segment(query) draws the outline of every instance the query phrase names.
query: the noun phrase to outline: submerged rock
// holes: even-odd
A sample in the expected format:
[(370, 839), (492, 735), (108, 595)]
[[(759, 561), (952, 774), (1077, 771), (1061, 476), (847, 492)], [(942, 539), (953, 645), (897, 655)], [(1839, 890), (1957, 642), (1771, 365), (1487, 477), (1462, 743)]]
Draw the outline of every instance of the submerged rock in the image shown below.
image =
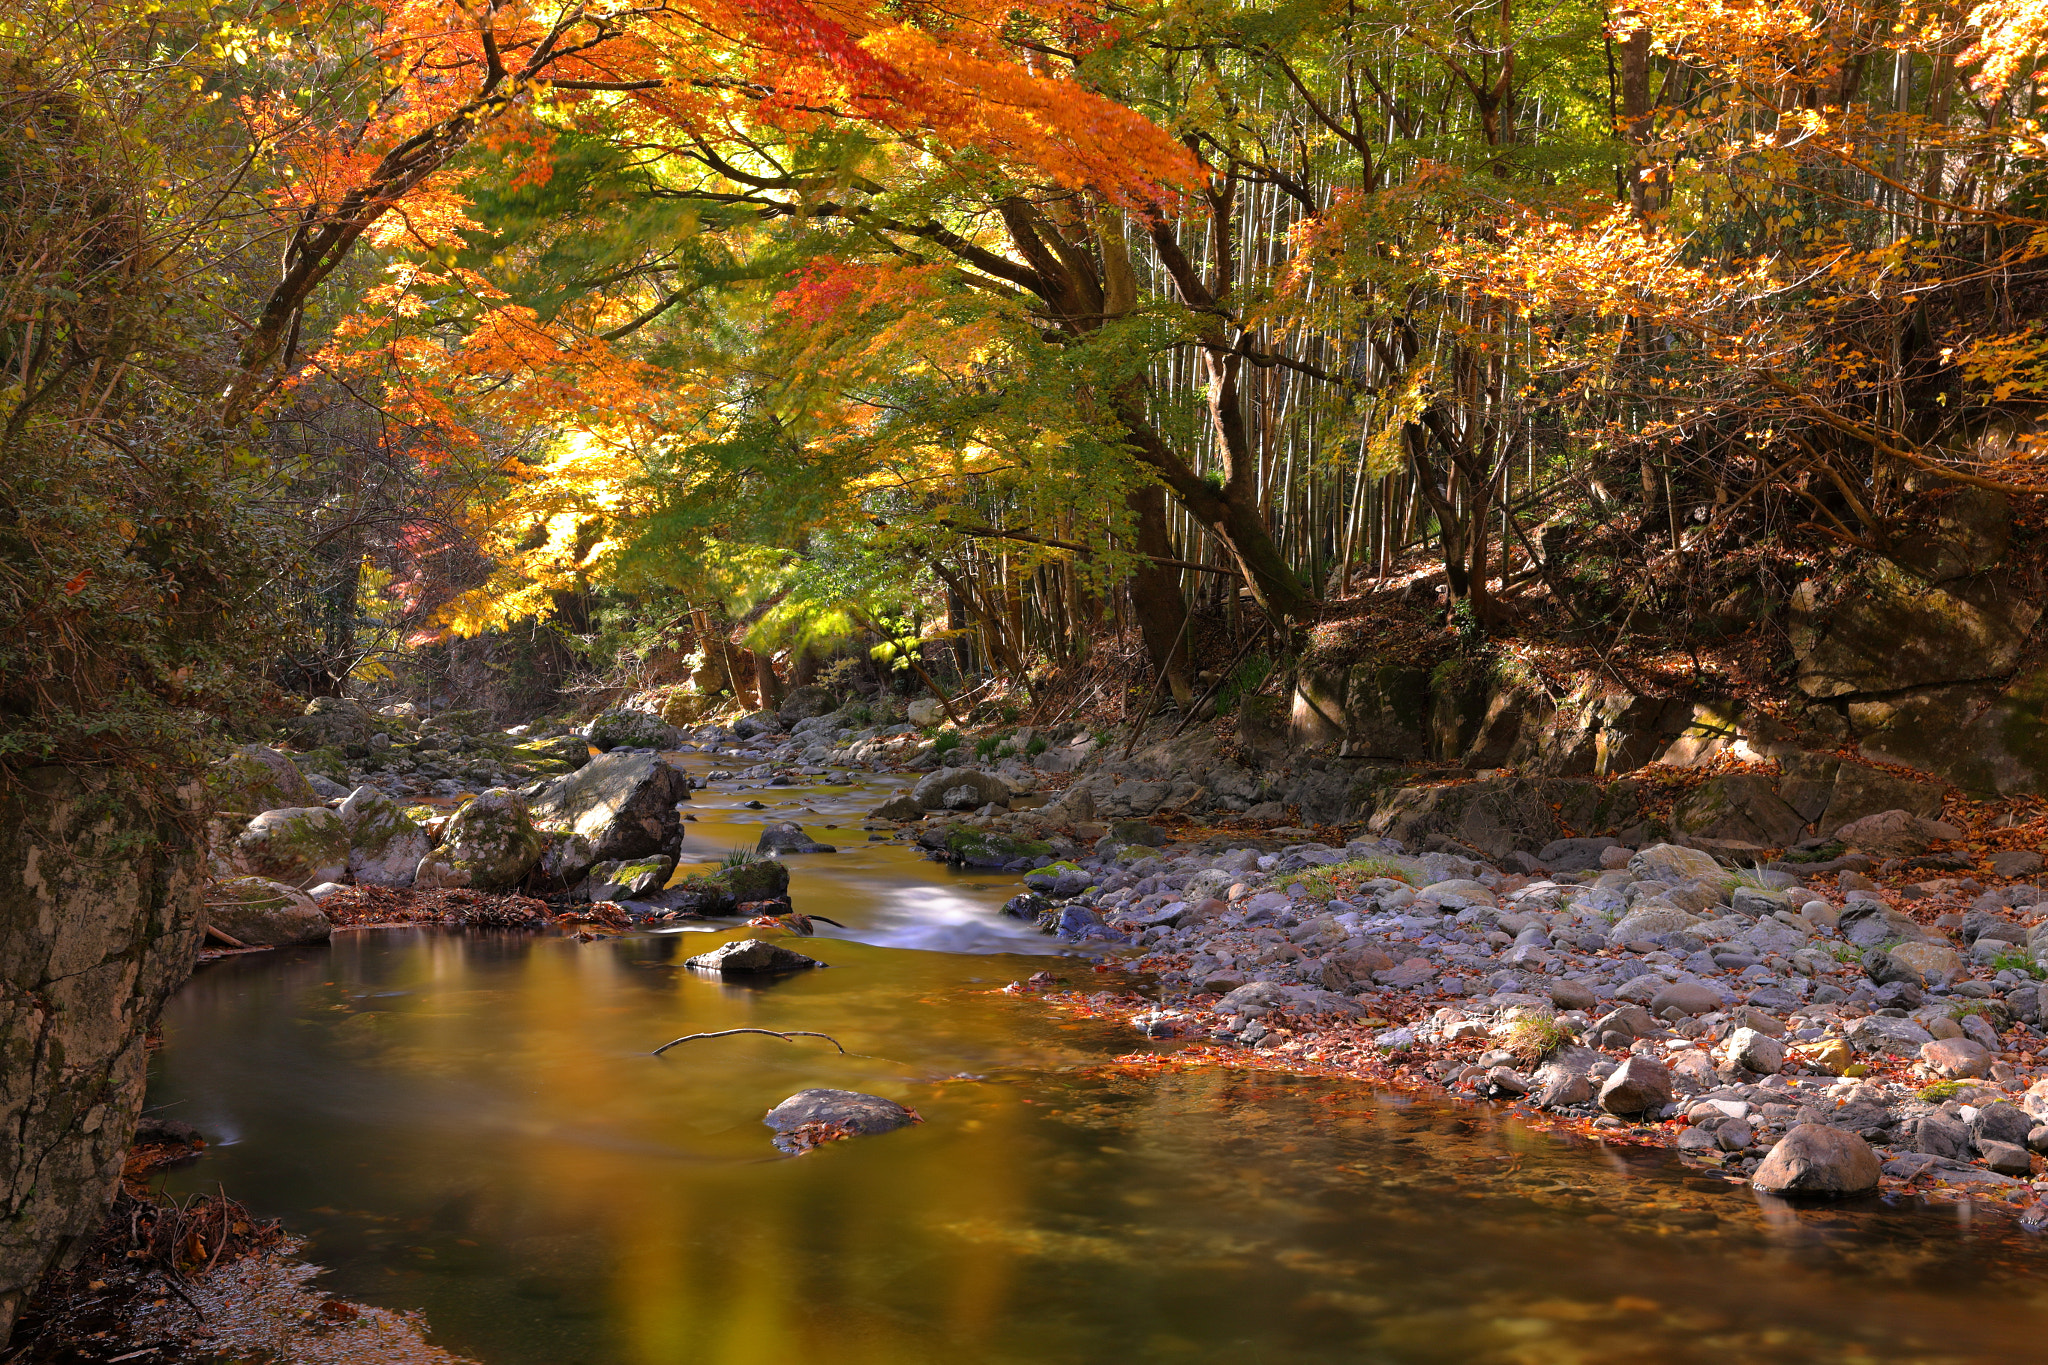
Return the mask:
[(885, 1098), (860, 1092), (816, 1087), (795, 1093), (767, 1112), (762, 1121), (777, 1133), (775, 1142), (779, 1149), (795, 1154), (837, 1138), (878, 1135), (922, 1122), (916, 1112)]
[(837, 851), (836, 847), (814, 841), (795, 821), (783, 821), (770, 824), (763, 831), (757, 843), (759, 853), (829, 853)]
[(712, 951), (689, 958), (685, 964), (694, 969), (727, 973), (771, 974), (823, 967), (824, 963), (792, 950), (764, 940), (746, 939), (725, 944)]

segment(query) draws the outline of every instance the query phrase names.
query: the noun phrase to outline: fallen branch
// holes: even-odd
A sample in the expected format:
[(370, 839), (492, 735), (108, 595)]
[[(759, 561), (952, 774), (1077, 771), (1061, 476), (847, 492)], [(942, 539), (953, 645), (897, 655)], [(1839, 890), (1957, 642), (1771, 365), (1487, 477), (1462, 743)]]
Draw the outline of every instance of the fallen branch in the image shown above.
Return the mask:
[(690, 1034), (674, 1039), (658, 1048), (651, 1055), (657, 1056), (680, 1043), (697, 1039), (714, 1038), (739, 1034), (762, 1034), (792, 1041), (798, 1037), (818, 1037), (831, 1041), (841, 1054), (846, 1054), (846, 1049), (835, 1038), (822, 1033), (807, 1031), (781, 1032), (758, 1028), (736, 1028), (726, 1030)]
[(229, 946), (240, 949), (245, 949), (251, 946), (229, 935), (215, 926), (209, 924), (206, 929), (207, 935)]

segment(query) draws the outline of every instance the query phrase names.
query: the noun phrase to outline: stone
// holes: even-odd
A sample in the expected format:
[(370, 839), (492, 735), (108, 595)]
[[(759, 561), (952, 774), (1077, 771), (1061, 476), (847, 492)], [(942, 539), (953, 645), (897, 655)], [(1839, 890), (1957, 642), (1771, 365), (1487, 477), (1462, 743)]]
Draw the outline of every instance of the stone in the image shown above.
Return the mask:
[(640, 899), (657, 893), (665, 887), (674, 870), (674, 860), (666, 855), (657, 855), (642, 860), (601, 862), (591, 867), (585, 886), (579, 894), (594, 902)]
[(1962, 1159), (1967, 1157), (1971, 1143), (1970, 1133), (1965, 1125), (1942, 1113), (1926, 1113), (1909, 1121), (1908, 1134), (1914, 1151), (1947, 1159)]
[(320, 697), (310, 700), (302, 715), (289, 723), (286, 728), (295, 744), (304, 749), (337, 748), (350, 757), (360, 758), (368, 755), (370, 738), (381, 727), (378, 719), (359, 703), (347, 698)]
[(923, 817), (926, 809), (921, 802), (908, 795), (898, 795), (881, 804), (869, 813), (869, 818), (901, 822), (916, 820)]
[(1164, 830), (1146, 821), (1132, 820), (1112, 821), (1105, 836), (1118, 845), (1130, 846), (1163, 847), (1169, 840)]
[(1853, 1050), (1846, 1040), (1838, 1037), (1792, 1044), (1787, 1050), (1789, 1059), (1815, 1072), (1838, 1076), (1843, 1075), (1854, 1060)]
[(337, 812), (348, 833), (347, 871), (356, 884), (403, 888), (411, 886), (419, 863), (433, 847), (425, 829), (408, 815), (399, 803), (376, 788), (362, 785), (346, 797)]
[(933, 698), (921, 697), (911, 700), (906, 707), (906, 713), (909, 723), (920, 728), (924, 728), (936, 725), (946, 717), (941, 703)]
[(252, 744), (241, 747), (208, 770), (207, 786), (219, 810), (250, 817), (272, 809), (309, 807), (318, 804), (319, 798), (304, 775), (289, 756), (266, 746)]
[(1497, 906), (1499, 902), (1495, 894), (1481, 883), (1467, 879), (1450, 879), (1425, 885), (1417, 893), (1418, 897), (1433, 900), (1440, 905), (1462, 907), (1477, 905), (1484, 906)]
[(1728, 888), (1733, 885), (1733, 873), (1705, 852), (1669, 843), (1647, 847), (1632, 855), (1627, 865), (1630, 874), (1636, 879), (1662, 882), (1668, 885), (1696, 882)]
[(1868, 1143), (1856, 1133), (1821, 1124), (1801, 1123), (1790, 1129), (1765, 1158), (1751, 1178), (1756, 1190), (1783, 1196), (1842, 1196), (1866, 1193), (1878, 1188), (1881, 1166), (1879, 1159)]
[(1535, 857), (1540, 865), (1554, 873), (1585, 871), (1602, 867), (1601, 857), (1606, 850), (1620, 847), (1612, 838), (1565, 838), (1546, 844), (1536, 852)]
[(1784, 848), (1802, 839), (1809, 821), (1778, 796), (1767, 777), (1758, 774), (1736, 773), (1711, 778), (1684, 795), (1674, 806), (1672, 824), (1687, 835), (1705, 839), (1741, 841), (1768, 848)]
[(1919, 1049), (1920, 1061), (1941, 1077), (1971, 1079), (1983, 1077), (1989, 1073), (1992, 1056), (1982, 1045), (1968, 1038), (1933, 1039)]
[(1897, 945), (1886, 954), (1894, 973), (1887, 979), (1899, 979), (1903, 976), (1909, 976), (1921, 984), (1939, 984), (1955, 978), (1962, 971), (1962, 959), (1957, 950), (1944, 943), (1924, 941)]
[(2003, 676), (2012, 671), (2041, 607), (2011, 590), (1976, 581), (1947, 588), (1930, 585), (1881, 560), (1873, 560), (1823, 612), (1816, 612), (1814, 585), (1802, 583), (1793, 598), (1789, 623), (1797, 665), (1796, 685), (1809, 696), (1821, 698), (1876, 693)]
[(326, 881), (341, 881), (349, 874), (350, 835), (339, 814), (323, 806), (269, 810), (255, 817), (235, 840), (231, 860), (239, 870), (301, 889)]
[(590, 746), (606, 753), (619, 748), (670, 750), (682, 742), (680, 732), (653, 712), (627, 707), (617, 707), (603, 712), (584, 727), (582, 734)]
[(2026, 1148), (2012, 1143), (1999, 1141), (1980, 1141), (1978, 1145), (1979, 1154), (1985, 1166), (1995, 1173), (2023, 1178), (2031, 1176), (2033, 1169), (2033, 1160)]
[(318, 797), (324, 801), (331, 801), (349, 795), (349, 788), (319, 773), (315, 772), (307, 774), (307, 782)]
[(1843, 826), (1870, 815), (1900, 808), (1923, 818), (1939, 818), (1945, 786), (1934, 780), (1918, 780), (1851, 762), (1839, 762), (1821, 815), (1815, 820), (1815, 834), (1830, 838)]
[(1655, 1017), (1664, 1018), (1667, 1010), (1676, 1009), (1684, 1016), (1692, 1016), (1708, 1013), (1722, 1008), (1723, 1000), (1721, 992), (1713, 986), (1701, 981), (1678, 981), (1664, 987), (1656, 992), (1649, 1001), (1649, 1010)]
[(131, 777), (96, 776), (91, 786), (64, 768), (20, 766), (0, 793), (0, 1087), (0, 1281), (0, 1342), (5, 1342), (25, 1295), (55, 1265), (73, 1259), (93, 1238), (118, 1179), (143, 1100), (148, 1037), (168, 996), (187, 977), (200, 946), (207, 888), (206, 850), (177, 817), (209, 804), (200, 787), (137, 794)]
[(708, 873), (686, 876), (650, 899), (660, 907), (687, 911), (702, 915), (724, 915), (736, 912), (740, 906), (758, 902), (787, 900), (789, 872), (785, 863), (773, 858), (756, 858), (746, 862), (720, 867)]
[[(486, 891), (506, 890), (519, 884), (540, 860), (546, 841), (534, 825), (525, 800), (518, 793), (505, 788), (492, 788), (474, 797), (452, 816), (445, 827), (441, 846), (428, 856), (415, 874), (416, 886), (424, 875), (443, 886), (458, 885)], [(450, 873), (466, 878), (458, 883), (448, 881)]]
[(1954, 826), (1916, 816), (1906, 810), (1891, 810), (1863, 817), (1836, 829), (1833, 837), (1848, 847), (1882, 857), (1911, 857), (1927, 852), (1935, 842), (1956, 840), (1962, 838), (1962, 831)]
[(783, 699), (776, 713), (785, 725), (793, 725), (800, 721), (830, 715), (836, 708), (836, 700), (829, 689), (814, 684), (792, 688)]
[(310, 894), (291, 885), (247, 876), (218, 884), (207, 904), (206, 923), (247, 946), (283, 946), (327, 942), (333, 927)]
[(1732, 1033), (1722, 1046), (1722, 1056), (1728, 1061), (1750, 1072), (1766, 1075), (1779, 1074), (1784, 1068), (1786, 1049), (1780, 1039), (1753, 1029), (1739, 1028)]
[(2029, 877), (2041, 870), (2043, 866), (2043, 856), (2040, 852), (2029, 850), (2005, 850), (1991, 854), (1989, 858), (1990, 871), (1995, 876), (2007, 878)]
[(1663, 1063), (1647, 1057), (1636, 1055), (1628, 1058), (1603, 1084), (1599, 1093), (1599, 1106), (1609, 1113), (1625, 1117), (1654, 1113), (1673, 1100), (1671, 1072)]
[(812, 1088), (795, 1093), (767, 1112), (762, 1122), (777, 1133), (777, 1145), (785, 1150), (800, 1151), (816, 1145), (815, 1135), (808, 1142), (796, 1136), (799, 1130), (814, 1130), (814, 1125), (835, 1131), (834, 1136), (873, 1136), (893, 1131), (922, 1122), (918, 1114), (886, 1098), (859, 1092), (826, 1088)]
[(913, 788), (911, 795), (925, 810), (974, 810), (988, 803), (1008, 807), (1013, 793), (1007, 783), (1000, 777), (973, 769), (944, 767), (926, 775)]
[(608, 752), (572, 773), (550, 780), (532, 800), (532, 814), (537, 821), (563, 827), (590, 840), (595, 859), (610, 860), (679, 852), (683, 841), (682, 821), (676, 805), (689, 801), (689, 777), (656, 754)]
[(1870, 947), (1894, 940), (1921, 941), (1925, 935), (1919, 925), (1908, 916), (1876, 900), (1852, 901), (1843, 908), (1837, 923), (1838, 932), (1846, 941), (1859, 947)]
[(2000, 1100), (1979, 1106), (1975, 1115), (1969, 1121), (1970, 1130), (1977, 1141), (1999, 1141), (2025, 1146), (2034, 1123), (2031, 1117), (2015, 1105)]
[(1917, 1056), (1921, 1048), (1933, 1040), (1927, 1030), (1909, 1020), (1894, 1019), (1879, 1015), (1871, 1015), (1852, 1021), (1847, 1030), (1848, 1042), (1859, 1052), (1874, 1052), (1897, 1056)]
[(1584, 982), (1568, 979), (1555, 979), (1548, 982), (1547, 989), (1552, 1003), (1561, 1011), (1579, 1010), (1589, 1012), (1597, 1007), (1598, 997), (1595, 991)]
[(1607, 937), (1610, 944), (1618, 946), (1645, 940), (1652, 940), (1668, 934), (1690, 930), (1703, 922), (1698, 918), (1673, 906), (1662, 906), (1639, 903), (1638, 907), (1625, 916), (1609, 930)]
[(574, 833), (555, 832), (546, 834), (547, 844), (532, 874), (543, 893), (554, 893), (566, 891), (584, 881), (590, 870), (597, 862), (594, 846), (586, 837)]
[(745, 939), (727, 943), (716, 949), (687, 959), (685, 965), (696, 970), (741, 974), (776, 974), (822, 967), (824, 963), (777, 944), (757, 939)]
[(1567, 826), (1581, 828), (1598, 823), (1605, 792), (1598, 783), (1584, 780), (1516, 777), (1450, 785), (1413, 786), (1384, 791), (1367, 826), (1372, 835), (1392, 839), (1408, 847), (1421, 847), (1433, 836), (1440, 836), (1491, 859), (1502, 860), (1516, 850), (1530, 851), (1547, 845), (1567, 833)]
[(837, 851), (836, 846), (820, 843), (812, 839), (795, 821), (774, 822), (765, 827), (757, 842), (757, 851), (761, 853), (831, 853)]

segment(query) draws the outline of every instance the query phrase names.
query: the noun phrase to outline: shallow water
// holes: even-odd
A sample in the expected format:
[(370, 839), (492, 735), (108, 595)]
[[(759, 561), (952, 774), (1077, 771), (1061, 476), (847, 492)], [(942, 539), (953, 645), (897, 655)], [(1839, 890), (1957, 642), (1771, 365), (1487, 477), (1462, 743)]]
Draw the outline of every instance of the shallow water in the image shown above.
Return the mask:
[[(730, 985), (683, 969), (681, 959), (746, 930), (645, 934), (581, 943), (560, 935), (366, 931), (338, 935), (332, 947), (233, 959), (205, 967), (170, 1005), (150, 1103), (220, 1139), (201, 1161), (169, 1177), (172, 1189), (225, 1188), (307, 1239), (332, 1294), (426, 1313), (438, 1342), (494, 1365), (880, 1365), (884, 1362), (1256, 1362), (1986, 1361), (2036, 1359), (2048, 1325), (2048, 1249), (1997, 1219), (1905, 1202), (1794, 1210), (1689, 1172), (1664, 1154), (1557, 1140), (1478, 1109), (1377, 1095), (1341, 1083), (1250, 1073), (1132, 1073), (1103, 1063), (1145, 1046), (1119, 1024), (1065, 1020), (999, 986), (1043, 968), (1088, 986), (1092, 962), (1044, 956), (1049, 941), (995, 913), (1013, 881), (954, 872), (864, 837), (856, 815), (879, 799), (871, 788), (698, 792), (686, 848), (705, 860), (792, 814), (844, 852), (792, 859), (795, 905), (848, 922), (800, 945), (832, 967), (765, 985)], [(925, 1125), (788, 1160), (775, 1156), (760, 1115), (791, 1091), (815, 1084), (880, 1092), (920, 1110)], [(847, 1046), (740, 1035), (647, 1052), (681, 1033), (743, 1026), (823, 1030)]]

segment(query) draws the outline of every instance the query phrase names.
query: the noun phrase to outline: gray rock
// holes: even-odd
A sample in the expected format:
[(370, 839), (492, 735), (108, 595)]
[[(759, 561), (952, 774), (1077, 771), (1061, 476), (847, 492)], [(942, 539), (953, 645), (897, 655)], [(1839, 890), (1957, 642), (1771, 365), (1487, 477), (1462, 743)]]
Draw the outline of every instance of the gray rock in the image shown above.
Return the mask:
[(683, 838), (681, 817), (675, 807), (689, 798), (688, 776), (654, 754), (608, 752), (575, 772), (549, 781), (531, 803), (534, 818), (589, 838), (595, 859), (606, 860), (679, 852)]
[(1723, 1045), (1723, 1051), (1728, 1060), (1750, 1072), (1766, 1075), (1776, 1075), (1783, 1071), (1785, 1059), (1785, 1046), (1776, 1037), (1748, 1028), (1739, 1028), (1732, 1033)]
[(1551, 980), (1546, 988), (1553, 1003), (1560, 1011), (1581, 1010), (1589, 1012), (1597, 1007), (1598, 997), (1594, 990), (1584, 982), (1562, 978)]
[(461, 887), (498, 892), (518, 885), (539, 861), (547, 841), (535, 827), (524, 799), (515, 791), (495, 787), (477, 795), (452, 816), (443, 832), (442, 845), (422, 860), (415, 874), (415, 886), (424, 889)]
[(1610, 838), (1568, 838), (1553, 841), (1543, 846), (1535, 855), (1537, 862), (1551, 871), (1558, 873), (1592, 870), (1601, 866), (1601, 855), (1606, 849), (1619, 847), (1618, 842)]
[(236, 867), (247, 873), (302, 889), (326, 881), (340, 881), (348, 876), (350, 845), (349, 833), (340, 816), (324, 806), (270, 810), (255, 817), (235, 840), (232, 858)]
[(910, 794), (923, 809), (974, 810), (991, 803), (1007, 808), (1013, 795), (1009, 785), (999, 777), (972, 768), (939, 768), (920, 779)]
[(685, 965), (699, 970), (739, 974), (775, 974), (823, 967), (824, 963), (792, 950), (764, 940), (747, 939), (727, 943), (714, 950), (688, 958)]
[(1978, 1144), (1979, 1154), (1985, 1165), (1993, 1172), (2009, 1176), (2026, 1177), (2032, 1175), (2032, 1160), (2029, 1153), (2023, 1146), (2001, 1141), (1983, 1141)]
[(606, 753), (622, 747), (663, 750), (674, 749), (681, 741), (681, 733), (653, 713), (633, 708), (619, 707), (603, 712), (586, 725), (582, 733), (590, 746)]
[(333, 927), (310, 894), (293, 886), (248, 876), (219, 884), (208, 902), (206, 923), (247, 946), (282, 946), (327, 942)]
[(594, 902), (646, 898), (664, 889), (674, 870), (675, 860), (665, 855), (657, 855), (645, 859), (608, 861), (596, 864), (590, 869), (586, 883), (579, 893)]
[(307, 775), (307, 782), (321, 800), (331, 801), (348, 796), (350, 788), (322, 774), (315, 772)]
[(785, 696), (778, 710), (778, 715), (785, 725), (794, 725), (799, 721), (830, 715), (836, 708), (836, 702), (831, 692), (824, 687), (809, 685), (794, 688)]
[(1723, 1007), (1722, 993), (1716, 987), (1700, 981), (1677, 981), (1657, 991), (1648, 1004), (1651, 1013), (1659, 1018), (1666, 1017), (1666, 1010), (1677, 1009), (1682, 1015), (1691, 1016), (1713, 1012)]
[(1904, 1127), (1905, 1134), (1914, 1151), (1948, 1159), (1962, 1159), (1968, 1156), (1971, 1143), (1969, 1131), (1964, 1124), (1940, 1112), (1932, 1112), (1907, 1121)]
[(870, 818), (901, 822), (921, 819), (926, 809), (921, 802), (909, 795), (897, 795), (869, 812)]
[(1845, 1034), (1853, 1048), (1860, 1052), (1879, 1052), (1896, 1056), (1915, 1056), (1923, 1046), (1933, 1040), (1927, 1030), (1909, 1020), (1870, 1015), (1853, 1021)]
[(1664, 1064), (1651, 1058), (1637, 1055), (1629, 1057), (1602, 1085), (1599, 1095), (1600, 1107), (1610, 1113), (1626, 1117), (1654, 1113), (1673, 1100), (1671, 1072)]
[(1892, 940), (1919, 941), (1925, 937), (1924, 932), (1910, 917), (1875, 900), (1856, 900), (1844, 907), (1837, 926), (1840, 936), (1858, 947), (1870, 947)]
[(583, 836), (573, 833), (555, 832), (547, 835), (547, 844), (534, 872), (542, 891), (548, 893), (566, 891), (582, 882), (597, 861), (593, 843)]
[(1993, 853), (1989, 859), (1991, 873), (1997, 876), (2014, 878), (2031, 876), (2043, 868), (2043, 855), (2039, 852), (2028, 850), (2008, 850)]
[(1987, 1075), (1993, 1055), (1982, 1045), (1968, 1038), (1957, 1037), (1933, 1040), (1920, 1047), (1919, 1054), (1921, 1061), (1931, 1070), (1943, 1077), (1973, 1079)]
[(1733, 884), (1733, 874), (1707, 853), (1673, 844), (1659, 844), (1645, 848), (1632, 855), (1628, 863), (1628, 870), (1637, 880), (1654, 880), (1673, 886), (1686, 882), (1698, 882), (1726, 887)]
[(879, 1135), (921, 1122), (914, 1112), (885, 1098), (859, 1092), (815, 1087), (798, 1092), (769, 1110), (762, 1121), (777, 1133), (777, 1145), (787, 1150), (804, 1150), (816, 1142), (788, 1141), (798, 1130), (819, 1124), (847, 1135)]
[(1911, 857), (1927, 852), (1934, 842), (1961, 839), (1962, 830), (1943, 822), (1922, 818), (1904, 810), (1891, 810), (1863, 817), (1837, 829), (1833, 837), (1848, 847), (1883, 857)]
[(400, 804), (376, 788), (363, 785), (347, 796), (337, 812), (349, 835), (348, 872), (357, 884), (402, 888), (412, 885), (417, 866), (433, 847), (425, 829), (404, 812)]
[(1120, 820), (1110, 824), (1107, 837), (1117, 844), (1127, 846), (1162, 847), (1168, 842), (1166, 832), (1149, 822), (1134, 820)]
[(290, 757), (274, 749), (254, 744), (241, 747), (208, 770), (207, 784), (218, 809), (248, 816), (275, 809), (311, 807), (321, 799)]
[(762, 832), (757, 843), (757, 851), (763, 853), (830, 853), (838, 851), (835, 846), (820, 843), (810, 838), (795, 821), (770, 823)]
[(1989, 1140), (2025, 1146), (2034, 1123), (2032, 1118), (2016, 1106), (2002, 1101), (1995, 1101), (1980, 1106), (1968, 1125), (1978, 1143)]
[(1841, 1196), (1865, 1193), (1878, 1187), (1882, 1163), (1869, 1145), (1861, 1136), (1835, 1127), (1803, 1123), (1795, 1126), (1776, 1144), (1751, 1178), (1754, 1189), (1784, 1196)]
[(347, 698), (322, 697), (312, 699), (301, 716), (293, 720), (287, 727), (294, 743), (305, 749), (329, 747), (341, 748), (348, 757), (362, 758), (368, 754), (370, 736), (380, 727), (377, 718), (359, 703)]

